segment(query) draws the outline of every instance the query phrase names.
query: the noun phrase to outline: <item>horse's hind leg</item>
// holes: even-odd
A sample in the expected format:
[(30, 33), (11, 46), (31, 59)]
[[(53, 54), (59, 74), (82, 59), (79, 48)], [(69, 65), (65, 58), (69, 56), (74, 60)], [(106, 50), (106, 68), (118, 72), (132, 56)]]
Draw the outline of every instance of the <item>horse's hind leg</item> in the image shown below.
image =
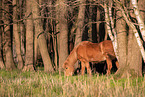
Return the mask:
[(89, 75), (90, 77), (92, 74), (89, 62), (85, 62), (87, 70), (87, 72)]
[(119, 67), (119, 64), (117, 60), (115, 63), (118, 70)]
[(106, 59), (108, 71), (107, 69), (107, 74), (108, 76), (111, 72), (112, 66), (112, 61), (108, 56)]

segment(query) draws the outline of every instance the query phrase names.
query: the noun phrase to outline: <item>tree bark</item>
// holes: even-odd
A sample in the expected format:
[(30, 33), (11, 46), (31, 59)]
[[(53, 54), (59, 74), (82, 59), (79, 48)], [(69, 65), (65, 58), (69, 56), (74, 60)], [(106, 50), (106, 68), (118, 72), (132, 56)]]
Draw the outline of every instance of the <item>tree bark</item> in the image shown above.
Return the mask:
[(47, 45), (45, 37), (43, 31), (44, 33), (43, 28), (41, 20), (41, 17), (39, 15), (39, 11), (38, 4), (39, 4), (37, 0), (32, 0), (33, 4), (32, 11), (34, 21), (36, 36), (37, 34), (37, 40), (39, 47), (43, 62), (44, 66), (44, 71), (47, 72), (53, 72), (54, 70), (52, 66), (52, 63), (47, 49)]
[(25, 61), (25, 65), (23, 69), (23, 71), (34, 71), (33, 62), (33, 55), (34, 57), (33, 51), (33, 47), (34, 49), (33, 44), (33, 25), (32, 16), (31, 11), (32, 13), (32, 6), (31, 8), (32, 4), (32, 1), (30, 0), (26, 0), (26, 15), (24, 16), (28, 17), (26, 20), (26, 48)]
[(13, 7), (14, 5), (13, 10), (13, 32), (15, 41), (16, 53), (18, 59), (18, 63), (17, 67), (18, 69), (22, 69), (23, 67), (23, 62), (21, 54), (21, 50), (20, 46), (21, 48), (20, 43), (20, 36), (18, 31), (18, 27), (17, 16), (18, 12), (17, 14), (17, 0), (13, 0)]
[[(105, 20), (106, 24), (105, 25), (107, 30), (106, 30), (113, 44), (115, 54), (118, 60), (117, 46), (117, 39), (116, 32), (113, 25), (113, 22), (111, 19), (112, 17), (112, 13), (111, 8), (108, 8), (106, 3), (105, 5), (104, 3), (105, 16)], [(112, 24), (109, 23), (111, 23), (112, 21)], [(114, 33), (112, 33), (113, 31)], [(114, 34), (114, 36), (112, 35)], [(109, 7), (110, 7), (110, 6), (109, 5)], [(109, 19), (109, 17), (110, 17), (110, 18)], [(111, 28), (112, 27), (114, 28)], [(111, 31), (111, 29), (112, 29), (112, 30)]]

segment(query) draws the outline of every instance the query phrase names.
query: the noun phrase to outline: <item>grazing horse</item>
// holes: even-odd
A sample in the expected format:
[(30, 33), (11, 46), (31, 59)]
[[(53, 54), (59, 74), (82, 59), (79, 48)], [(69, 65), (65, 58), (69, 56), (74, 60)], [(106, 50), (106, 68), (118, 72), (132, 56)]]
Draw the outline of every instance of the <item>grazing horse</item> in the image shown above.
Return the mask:
[[(105, 61), (107, 62), (107, 66), (108, 70), (107, 71), (107, 75), (111, 73), (110, 72), (112, 67), (112, 60), (116, 59), (116, 58), (113, 47), (112, 42), (110, 40), (107, 40), (103, 41), (99, 43), (93, 43), (88, 41), (84, 41), (80, 43), (75, 47), (74, 48), (71, 52), (69, 56), (67, 58), (63, 65), (64, 70), (64, 74), (67, 76), (72, 76), (74, 72), (74, 65), (78, 59), (79, 60), (81, 61), (81, 74), (84, 75), (85, 71), (85, 67), (87, 68), (87, 72), (91, 77), (91, 70), (89, 62), (99, 63), (100, 62)], [(116, 65), (118, 69), (119, 66), (118, 61), (116, 61)]]

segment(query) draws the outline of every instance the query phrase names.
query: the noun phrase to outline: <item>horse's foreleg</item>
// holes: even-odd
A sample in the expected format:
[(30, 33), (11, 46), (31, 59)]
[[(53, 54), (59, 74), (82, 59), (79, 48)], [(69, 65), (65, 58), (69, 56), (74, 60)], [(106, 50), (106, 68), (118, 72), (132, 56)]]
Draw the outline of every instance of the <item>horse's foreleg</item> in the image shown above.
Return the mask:
[(85, 62), (87, 70), (87, 72), (91, 77), (92, 74), (89, 62)]
[(85, 71), (85, 64), (82, 60), (81, 62), (81, 75), (84, 75)]
[(119, 67), (119, 64), (117, 60), (115, 63), (118, 70)]
[(111, 72), (112, 66), (112, 60), (110, 58), (106, 58), (107, 65), (108, 71), (107, 69), (107, 74), (108, 76)]

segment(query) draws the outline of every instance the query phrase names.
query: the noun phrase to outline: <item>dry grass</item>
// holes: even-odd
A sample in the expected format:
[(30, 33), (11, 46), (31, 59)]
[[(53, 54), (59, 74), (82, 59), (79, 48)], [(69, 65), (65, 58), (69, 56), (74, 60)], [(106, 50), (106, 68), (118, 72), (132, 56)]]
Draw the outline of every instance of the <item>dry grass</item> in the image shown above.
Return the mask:
[(68, 77), (60, 76), (57, 74), (55, 74), (51, 75), (46, 73), (40, 72), (28, 72), (22, 73), (17, 71), (9, 72), (4, 71), (0, 71), (0, 97), (144, 97), (145, 93), (145, 78), (130, 79), (130, 78), (118, 80), (114, 80), (110, 75), (109, 77), (103, 76), (93, 75), (93, 77), (88, 77), (87, 75), (83, 76), (78, 76)]

